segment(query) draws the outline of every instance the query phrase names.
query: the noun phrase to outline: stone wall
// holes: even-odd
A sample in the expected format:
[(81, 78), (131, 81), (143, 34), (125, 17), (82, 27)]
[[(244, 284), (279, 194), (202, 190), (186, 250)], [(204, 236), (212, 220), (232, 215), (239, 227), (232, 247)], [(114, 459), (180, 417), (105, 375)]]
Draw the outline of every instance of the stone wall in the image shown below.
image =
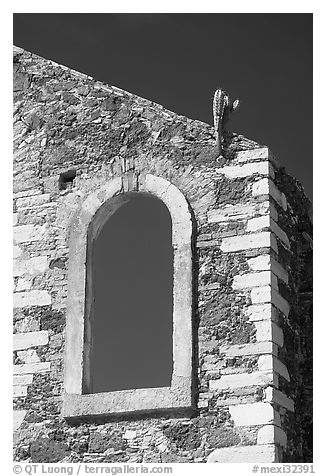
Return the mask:
[[(231, 132), (225, 139), (225, 157), (217, 157), (213, 128), (206, 124), (179, 116), (156, 104), (19, 49), (14, 49), (14, 281), (14, 386), (15, 460), (20, 461), (47, 462), (63, 461), (104, 462), (253, 462), (311, 461), (311, 407), (311, 223), (309, 217), (310, 204), (299, 185), (282, 170), (267, 148)], [(125, 185), (140, 174), (151, 174), (169, 181), (181, 191), (189, 203), (194, 218), (194, 287), (193, 291), (194, 363), (194, 406), (191, 412), (153, 413), (68, 423), (62, 414), (68, 259), (68, 230), (75, 212), (89, 195), (114, 178), (121, 177)]]

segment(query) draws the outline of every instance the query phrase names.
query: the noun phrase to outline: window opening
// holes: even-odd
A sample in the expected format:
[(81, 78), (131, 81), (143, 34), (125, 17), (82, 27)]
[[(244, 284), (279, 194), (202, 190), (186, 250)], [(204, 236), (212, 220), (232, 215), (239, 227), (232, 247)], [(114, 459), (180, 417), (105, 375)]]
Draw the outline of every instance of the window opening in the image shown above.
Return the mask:
[(173, 366), (173, 257), (171, 217), (165, 204), (157, 198), (135, 194), (106, 220), (95, 238), (89, 245), (88, 258), (90, 262), (88, 273), (91, 273), (91, 297), (93, 304), (91, 316), (90, 385), (90, 393), (105, 392), (141, 388), (170, 386)]
[(74, 179), (76, 178), (76, 170), (72, 169), (60, 174), (59, 179), (59, 190), (66, 190), (70, 188), (72, 188)]

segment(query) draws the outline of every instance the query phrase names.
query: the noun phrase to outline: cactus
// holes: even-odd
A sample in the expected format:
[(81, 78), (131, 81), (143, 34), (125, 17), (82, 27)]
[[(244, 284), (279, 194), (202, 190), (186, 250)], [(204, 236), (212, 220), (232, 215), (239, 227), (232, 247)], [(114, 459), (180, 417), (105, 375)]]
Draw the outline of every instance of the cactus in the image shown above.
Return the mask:
[(218, 156), (222, 155), (222, 136), (225, 129), (226, 122), (227, 122), (231, 113), (236, 110), (239, 106), (239, 99), (234, 100), (236, 101), (231, 102), (229, 95), (221, 89), (217, 89), (214, 94), (213, 103), (213, 113), (216, 145), (218, 153)]

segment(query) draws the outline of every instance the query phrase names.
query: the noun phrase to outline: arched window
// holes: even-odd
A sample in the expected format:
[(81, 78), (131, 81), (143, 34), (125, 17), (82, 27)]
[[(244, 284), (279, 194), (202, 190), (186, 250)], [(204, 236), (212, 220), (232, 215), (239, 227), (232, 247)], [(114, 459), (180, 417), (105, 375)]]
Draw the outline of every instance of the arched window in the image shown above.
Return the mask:
[(192, 390), (192, 223), (188, 204), (179, 190), (166, 180), (148, 174), (131, 178), (118, 177), (90, 194), (81, 205), (70, 226), (65, 364), (65, 388), (63, 414), (66, 418), (127, 413), (132, 412), (191, 407), (193, 403)]
[(173, 319), (173, 255), (171, 218), (167, 207), (153, 195), (133, 194), (126, 194), (124, 203), (103, 225), (94, 236), (93, 226), (89, 226), (87, 266), (87, 277), (92, 283), (87, 298), (92, 300), (92, 343), (90, 351), (90, 379), (88, 393), (94, 393), (139, 388), (171, 386), (173, 359), (172, 341)]

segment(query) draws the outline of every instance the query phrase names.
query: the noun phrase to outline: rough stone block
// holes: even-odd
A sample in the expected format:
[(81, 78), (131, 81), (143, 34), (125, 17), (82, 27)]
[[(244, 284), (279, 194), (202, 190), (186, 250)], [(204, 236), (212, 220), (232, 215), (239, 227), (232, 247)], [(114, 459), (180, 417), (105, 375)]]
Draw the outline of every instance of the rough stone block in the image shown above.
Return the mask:
[(275, 185), (273, 181), (268, 178), (263, 178), (253, 184), (252, 191), (253, 196), (270, 195), (286, 212), (287, 208), (287, 201), (284, 193), (279, 191), (279, 190)]
[(277, 279), (270, 271), (262, 271), (260, 272), (252, 273), (248, 273), (241, 275), (235, 276), (233, 281), (232, 288), (235, 290), (239, 290), (249, 288), (259, 287), (261, 286), (270, 285), (278, 290)]
[(137, 431), (132, 430), (128, 430), (124, 433), (123, 438), (130, 440), (128, 439), (133, 439), (137, 437)]
[(268, 160), (270, 155), (269, 150), (267, 147), (262, 147), (260, 148), (259, 148), (248, 150), (241, 151), (236, 154), (236, 161), (242, 163), (240, 162), (244, 162)]
[(278, 321), (278, 312), (276, 308), (270, 303), (266, 303), (268, 304), (257, 304), (249, 306), (245, 311), (245, 314), (249, 316), (249, 321), (253, 322), (267, 320)]
[(14, 431), (18, 430), (20, 426), (24, 419), (27, 412), (24, 410), (14, 410), (13, 413), (13, 431)]
[(20, 375), (14, 375), (13, 380), (13, 385), (16, 386), (24, 386), (29, 385), (32, 383), (33, 379), (33, 374), (24, 374)]
[(108, 183), (104, 186), (100, 188), (97, 194), (97, 198), (99, 199), (102, 204), (106, 201), (111, 198), (119, 192), (121, 191), (122, 187), (122, 181), (121, 177), (115, 177)]
[(209, 456), (207, 462), (210, 463), (273, 463), (278, 462), (277, 452), (275, 445), (253, 445), (251, 446), (240, 446), (221, 448), (214, 450)]
[(252, 258), (250, 258), (247, 263), (248, 263), (249, 267), (254, 271), (258, 271), (269, 270), (271, 269), (271, 256), (269, 255), (262, 255)]
[(50, 194), (46, 193), (47, 194), (39, 194), (32, 196), (17, 199), (16, 204), (18, 209), (19, 208), (30, 208), (39, 206), (44, 204), (50, 201)]
[(256, 402), (258, 403), (244, 404), (230, 406), (229, 411), (234, 422), (236, 426), (247, 426), (271, 424), (275, 424), (275, 420), (278, 419), (275, 411), (273, 407), (270, 403), (266, 403)]
[(26, 291), (30, 290), (33, 284), (32, 279), (19, 278), (16, 285), (15, 286), (14, 290), (15, 292)]
[(38, 226), (40, 225), (21, 225), (16, 227), (15, 225), (13, 235), (15, 243), (22, 243), (38, 241), (44, 240), (46, 236), (47, 229), (46, 225)]
[(285, 448), (287, 444), (287, 438), (285, 433), (280, 427), (273, 425), (266, 425), (258, 430), (257, 439), (257, 445), (272, 444), (278, 444)]
[(20, 292), (14, 293), (14, 308), (22, 308), (30, 306), (43, 306), (51, 304), (51, 296), (47, 291), (43, 290), (37, 290), (33, 291), (25, 292)]
[(276, 241), (273, 236), (270, 232), (266, 231), (267, 232), (263, 232), (252, 234), (244, 235), (232, 237), (223, 238), (222, 243), (220, 247), (223, 252), (232, 252), (253, 249), (266, 247), (270, 247), (277, 252), (277, 246)]
[(264, 162), (259, 162), (247, 163), (243, 165), (237, 166), (226, 166), (222, 168), (215, 170), (219, 173), (223, 174), (227, 177), (232, 179), (246, 177), (251, 176), (256, 174), (263, 175), (268, 175), (274, 178), (274, 170), (271, 164), (267, 161), (262, 161)]
[(227, 205), (223, 207), (216, 210), (212, 210), (207, 212), (208, 223), (215, 223), (226, 222), (236, 220), (245, 220), (258, 214), (265, 215), (268, 211), (270, 207), (270, 203), (267, 201), (259, 203), (250, 203), (243, 205), (239, 204), (235, 205)]
[(15, 398), (19, 397), (23, 397), (27, 395), (27, 386), (14, 386), (13, 389), (13, 397)]
[(35, 349), (29, 349), (27, 350), (17, 351), (18, 358), (24, 363), (27, 363), (40, 362), (40, 359)]
[(253, 304), (257, 304), (266, 303), (270, 302), (271, 303), (287, 316), (288, 316), (290, 308), (289, 304), (276, 290), (269, 286), (264, 286), (260, 287), (252, 288), (251, 295), (251, 299)]
[(22, 255), (22, 250), (19, 246), (15, 245), (13, 247), (13, 258), (15, 259)]
[(283, 331), (279, 326), (270, 320), (261, 320), (255, 322), (256, 334), (256, 338), (258, 342), (267, 341), (271, 341), (282, 347), (284, 343)]
[(264, 178), (254, 182), (254, 183), (252, 187), (252, 192), (253, 196), (268, 195), (269, 193), (269, 180), (268, 178)]
[(246, 230), (248, 232), (256, 232), (261, 230), (265, 228), (269, 228), (270, 226), (270, 222), (271, 220), (269, 215), (264, 215), (264, 216), (253, 218), (249, 220), (248, 219)]
[(273, 258), (269, 255), (262, 255), (257, 257), (249, 259), (248, 262), (249, 267), (254, 271), (271, 270), (275, 275), (286, 283), (288, 283), (288, 274), (286, 270)]
[(270, 302), (272, 301), (271, 297), (272, 293), (272, 288), (269, 286), (261, 286), (263, 287), (258, 287), (253, 289), (251, 292), (251, 300), (253, 304), (257, 304)]
[(50, 362), (40, 362), (38, 363), (24, 364), (14, 365), (13, 367), (13, 371), (14, 375), (28, 374), (41, 373), (48, 372), (50, 369)]
[(36, 189), (32, 189), (20, 191), (13, 194), (14, 199), (18, 199), (18, 198), (31, 196), (35, 195), (39, 195), (42, 194), (41, 190), (34, 188)]
[(168, 189), (170, 185), (170, 183), (160, 177), (157, 177), (151, 174), (147, 174), (144, 176), (140, 176), (140, 190), (151, 190), (156, 196), (161, 197), (165, 194)]
[(100, 200), (93, 194), (91, 194), (83, 203), (82, 207), (83, 209), (84, 210), (92, 215), (94, 215), (98, 209), (99, 209), (102, 204)]
[(275, 403), (287, 409), (292, 412), (294, 412), (294, 401), (286, 396), (285, 394), (278, 390), (273, 387), (267, 387), (265, 390), (265, 400), (272, 403)]
[(34, 257), (27, 260), (14, 261), (14, 266), (13, 273), (14, 277), (21, 276), (25, 274), (33, 275), (36, 274), (40, 274), (44, 272), (48, 267), (48, 258), (45, 256), (38, 257)]
[(221, 390), (231, 388), (242, 388), (252, 386), (264, 386), (267, 384), (272, 384), (274, 381), (274, 376), (272, 372), (261, 372), (256, 372), (238, 374), (224, 375), (219, 379), (215, 380), (209, 380), (209, 387), (211, 391), (217, 390)]
[(270, 181), (269, 186), (270, 191), (269, 192), (270, 194), (279, 205), (286, 211), (287, 209), (287, 202), (286, 197), (284, 193), (279, 191), (279, 190), (274, 183), (275, 182)]
[(260, 371), (267, 371), (272, 370), (277, 373), (283, 377), (287, 380), (290, 381), (290, 377), (288, 371), (286, 367), (279, 359), (274, 356), (270, 355), (264, 355), (259, 357), (258, 362), (258, 367)]
[(255, 355), (266, 354), (274, 353), (275, 350), (272, 342), (266, 342), (256, 342), (248, 344), (237, 345), (223, 346), (220, 347), (220, 354), (230, 358), (234, 357), (243, 356)]

